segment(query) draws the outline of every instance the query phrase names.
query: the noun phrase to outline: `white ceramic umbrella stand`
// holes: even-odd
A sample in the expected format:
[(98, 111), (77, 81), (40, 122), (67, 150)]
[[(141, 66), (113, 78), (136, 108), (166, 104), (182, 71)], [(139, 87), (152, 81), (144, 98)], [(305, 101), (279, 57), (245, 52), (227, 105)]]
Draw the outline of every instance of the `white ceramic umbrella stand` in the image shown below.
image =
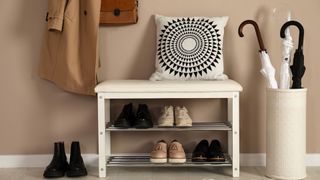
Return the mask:
[(306, 175), (305, 157), (306, 151), (306, 105), (307, 89), (267, 89), (267, 132), (266, 173), (267, 176), (274, 179), (283, 179), (287, 180), (304, 179)]

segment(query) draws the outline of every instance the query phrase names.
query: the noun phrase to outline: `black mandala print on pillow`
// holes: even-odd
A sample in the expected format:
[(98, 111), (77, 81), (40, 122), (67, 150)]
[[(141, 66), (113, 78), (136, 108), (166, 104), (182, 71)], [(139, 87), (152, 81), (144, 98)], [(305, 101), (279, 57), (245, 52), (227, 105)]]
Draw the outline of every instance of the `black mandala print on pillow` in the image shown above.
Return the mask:
[(221, 59), (222, 51), (221, 40), (217, 24), (211, 20), (203, 18), (198, 19), (192, 18), (179, 18), (168, 22), (161, 30), (159, 37), (157, 54), (160, 66), (171, 75), (182, 77), (194, 77), (201, 76), (205, 73), (206, 74), (214, 69)]

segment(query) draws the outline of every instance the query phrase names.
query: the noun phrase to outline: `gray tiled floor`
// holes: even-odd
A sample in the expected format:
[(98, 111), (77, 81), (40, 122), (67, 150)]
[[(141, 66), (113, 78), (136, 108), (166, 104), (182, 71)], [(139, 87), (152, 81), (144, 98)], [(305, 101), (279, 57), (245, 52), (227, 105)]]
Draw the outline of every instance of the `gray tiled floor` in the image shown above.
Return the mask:
[[(264, 176), (265, 168), (261, 167), (241, 167), (241, 173), (240, 178), (233, 178), (229, 175), (231, 174), (230, 168), (217, 168), (108, 168), (108, 176), (104, 179), (113, 180), (177, 180), (231, 180), (235, 179), (238, 180), (269, 180)], [(43, 179), (42, 175), (43, 169), (39, 168), (18, 168), (14, 169), (0, 169), (0, 180), (36, 180)], [(320, 167), (309, 167), (307, 170), (308, 177), (305, 179), (310, 180), (320, 180)], [(81, 178), (76, 179), (83, 180), (95, 180), (99, 179), (97, 176), (97, 172), (96, 168), (89, 168), (89, 175)], [(69, 178), (66, 177), (58, 179), (64, 180), (71, 179)]]

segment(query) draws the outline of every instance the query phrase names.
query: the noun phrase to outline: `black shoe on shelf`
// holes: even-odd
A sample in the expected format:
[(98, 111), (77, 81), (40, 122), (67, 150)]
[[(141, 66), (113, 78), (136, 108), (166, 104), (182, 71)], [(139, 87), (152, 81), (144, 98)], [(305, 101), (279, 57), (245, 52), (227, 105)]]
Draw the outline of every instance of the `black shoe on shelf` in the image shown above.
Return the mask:
[(85, 176), (87, 175), (87, 171), (85, 166), (81, 155), (80, 146), (79, 142), (75, 141), (71, 143), (70, 161), (69, 166), (70, 166), (66, 173), (68, 177), (76, 177)]
[(150, 112), (149, 113), (148, 106), (145, 104), (139, 104), (139, 106), (136, 114), (136, 118), (134, 122), (134, 127), (140, 129), (152, 128), (153, 126), (153, 124)]
[(135, 120), (135, 116), (133, 110), (133, 106), (131, 102), (130, 104), (126, 104), (123, 108), (122, 111), (115, 122), (114, 123), (114, 127), (121, 128), (128, 128), (132, 127), (133, 123)]
[(209, 148), (209, 142), (207, 140), (203, 140), (199, 142), (194, 150), (192, 154), (192, 161), (195, 162), (203, 162), (207, 161), (207, 156)]
[(65, 173), (69, 168), (68, 161), (67, 163), (67, 158), (65, 152), (64, 143), (62, 142), (58, 142), (54, 143), (54, 153), (53, 158), (50, 163), (46, 168), (43, 174), (44, 177), (47, 178), (55, 178), (62, 177), (66, 174)]
[(217, 140), (212, 140), (209, 148), (208, 155), (207, 154), (208, 161), (217, 162), (221, 162), (225, 161), (225, 157), (223, 151), (222, 153), (222, 148), (220, 142)]

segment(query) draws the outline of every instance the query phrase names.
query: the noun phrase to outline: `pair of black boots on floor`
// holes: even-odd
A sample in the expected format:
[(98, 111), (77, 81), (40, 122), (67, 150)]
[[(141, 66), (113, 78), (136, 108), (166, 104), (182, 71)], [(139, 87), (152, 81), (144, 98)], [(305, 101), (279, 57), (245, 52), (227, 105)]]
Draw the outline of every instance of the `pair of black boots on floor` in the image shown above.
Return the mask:
[(87, 175), (87, 171), (84, 164), (83, 160), (81, 156), (80, 146), (79, 142), (72, 142), (71, 147), (70, 158), (70, 162), (68, 165), (67, 158), (65, 152), (64, 143), (62, 142), (58, 142), (54, 143), (54, 153), (53, 158), (49, 165), (46, 168), (43, 175), (46, 178), (55, 178), (62, 177), (66, 174), (69, 177), (76, 177), (85, 176)]
[(212, 162), (223, 162), (225, 161), (225, 157), (223, 151), (222, 153), (222, 148), (220, 142), (217, 140), (212, 140), (209, 147), (209, 142), (206, 140), (202, 140), (196, 147), (192, 155), (192, 161), (195, 162), (203, 162), (207, 161)]
[(123, 107), (122, 111), (115, 122), (114, 123), (114, 127), (121, 128), (128, 128), (132, 127), (140, 129), (151, 128), (153, 127), (153, 124), (150, 112), (149, 113), (148, 106), (145, 104), (139, 104), (138, 109), (136, 115), (134, 114), (133, 107), (132, 103), (128, 104), (127, 104)]

